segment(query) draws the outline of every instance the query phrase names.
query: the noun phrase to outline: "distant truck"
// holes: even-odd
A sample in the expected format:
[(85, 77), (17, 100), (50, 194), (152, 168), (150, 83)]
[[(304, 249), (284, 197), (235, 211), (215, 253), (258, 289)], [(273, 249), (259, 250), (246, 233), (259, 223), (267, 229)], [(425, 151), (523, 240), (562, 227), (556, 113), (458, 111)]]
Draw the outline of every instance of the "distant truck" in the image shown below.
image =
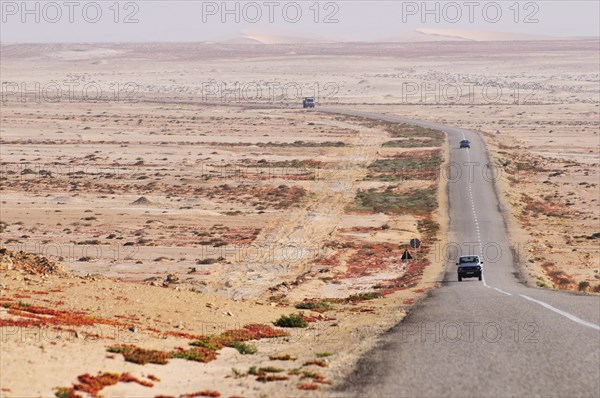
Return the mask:
[(475, 255), (468, 256), (460, 256), (458, 262), (455, 264), (458, 266), (457, 270), (459, 283), (464, 278), (477, 277), (481, 282), (483, 273), (482, 266), (483, 262)]
[(315, 102), (313, 97), (305, 97), (303, 100), (303, 108), (314, 108), (315, 106)]

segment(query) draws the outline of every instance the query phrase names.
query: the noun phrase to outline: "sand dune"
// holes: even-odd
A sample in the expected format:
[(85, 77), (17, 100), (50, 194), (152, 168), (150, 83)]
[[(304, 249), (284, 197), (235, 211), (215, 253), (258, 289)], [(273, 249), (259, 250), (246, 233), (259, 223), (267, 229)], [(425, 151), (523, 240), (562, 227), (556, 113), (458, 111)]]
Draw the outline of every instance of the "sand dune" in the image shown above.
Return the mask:
[(336, 42), (336, 40), (316, 37), (299, 37), (278, 35), (262, 34), (248, 34), (224, 41), (222, 43), (233, 44), (291, 44), (314, 43), (327, 43)]
[(556, 40), (560, 37), (503, 32), (490, 32), (474, 30), (452, 29), (431, 29), (423, 28), (403, 33), (399, 35), (383, 39), (382, 42), (414, 42), (437, 41), (475, 41), (479, 42), (486, 41), (523, 41), (546, 40)]

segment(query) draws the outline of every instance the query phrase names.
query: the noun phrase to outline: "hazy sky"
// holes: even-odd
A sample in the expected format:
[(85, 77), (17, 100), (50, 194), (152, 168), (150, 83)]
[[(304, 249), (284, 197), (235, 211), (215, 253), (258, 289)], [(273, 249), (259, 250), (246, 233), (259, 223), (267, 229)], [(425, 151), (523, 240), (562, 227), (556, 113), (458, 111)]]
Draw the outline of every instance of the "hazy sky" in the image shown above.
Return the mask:
[(314, 0), (278, 1), (99, 1), (3, 1), (0, 8), (1, 16), (0, 41), (5, 42), (128, 42), (155, 41), (207, 41), (228, 39), (246, 34), (259, 34), (293, 36), (311, 36), (337, 40), (374, 40), (391, 37), (419, 28), (436, 28), (510, 32), (558, 36), (600, 36), (599, 17), (599, 0), (581, 1), (556, 0), (552, 1), (385, 1), (318, 1)]

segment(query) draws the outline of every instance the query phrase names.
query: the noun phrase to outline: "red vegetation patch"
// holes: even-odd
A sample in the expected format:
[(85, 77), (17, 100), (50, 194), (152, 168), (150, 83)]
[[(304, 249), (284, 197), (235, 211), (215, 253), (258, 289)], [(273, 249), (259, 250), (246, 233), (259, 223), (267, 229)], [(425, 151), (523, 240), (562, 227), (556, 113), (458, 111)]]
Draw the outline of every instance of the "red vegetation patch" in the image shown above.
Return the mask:
[[(545, 215), (549, 217), (566, 217), (570, 215), (570, 211), (566, 210), (565, 206), (551, 199), (549, 200), (545, 199), (541, 200), (537, 200), (526, 194), (521, 194), (521, 199), (525, 206), (521, 217), (521, 221), (527, 221), (526, 218), (529, 215), (535, 217), (542, 215)], [(541, 196), (544, 197), (543, 193)]]
[(302, 384), (298, 384), (297, 387), (299, 390), (303, 390), (312, 391), (319, 390), (319, 386), (317, 384), (309, 383), (300, 383)]
[(306, 190), (299, 186), (290, 186), (285, 185), (271, 186), (254, 186), (241, 184), (234, 186), (227, 184), (205, 188), (201, 187), (195, 189), (194, 193), (200, 195), (206, 196), (210, 199), (224, 201), (228, 203), (233, 202), (238, 202), (251, 205), (257, 208), (271, 207), (277, 209), (287, 208), (299, 202), (306, 194)]
[(402, 276), (393, 280), (375, 286), (375, 288), (379, 289), (380, 294), (385, 295), (391, 294), (397, 291), (415, 287), (422, 276), (424, 268), (430, 264), (429, 260), (425, 258), (426, 252), (424, 251), (421, 255), (421, 260), (407, 262), (407, 268), (405, 274)]
[(328, 384), (328, 385), (332, 384), (331, 381), (327, 380), (324, 376), (318, 373), (310, 372), (304, 372), (304, 373), (301, 377), (301, 379), (305, 379), (309, 378), (313, 380), (313, 382), (321, 384)]
[(354, 278), (367, 276), (380, 271), (396, 268), (402, 263), (401, 258), (404, 250), (395, 245), (384, 243), (376, 244), (363, 244), (360, 246), (354, 245), (356, 251), (351, 255), (346, 264), (347, 269), (344, 274), (336, 276), (338, 278)]
[(189, 343), (195, 347), (189, 349), (185, 349), (178, 347), (175, 350), (168, 352), (144, 349), (133, 345), (116, 345), (108, 348), (108, 352), (121, 353), (126, 361), (141, 364), (151, 363), (160, 364), (166, 364), (172, 358), (177, 358), (207, 363), (217, 358), (216, 351), (224, 347), (233, 347), (237, 343), (252, 340), (258, 340), (264, 338), (272, 338), (285, 336), (289, 336), (289, 333), (272, 327), (267, 325), (255, 324), (250, 324), (245, 326), (241, 329), (229, 330), (219, 335), (213, 336), (192, 336), (199, 339)]
[(134, 382), (146, 387), (153, 387), (152, 383), (137, 378), (128, 373), (119, 374), (115, 373), (103, 372), (105, 373), (100, 373), (96, 376), (93, 376), (86, 373), (77, 377), (79, 382), (78, 384), (74, 384), (72, 388), (66, 388), (62, 387), (56, 388), (56, 395), (60, 397), (82, 397), (74, 391), (78, 391), (90, 394), (93, 397), (99, 397), (98, 393), (105, 387), (114, 385), (120, 382), (126, 382), (124, 383)]
[(333, 317), (328, 317), (321, 315), (316, 316), (310, 315), (302, 314), (303, 319), (307, 322), (312, 323), (320, 321), (332, 321), (337, 319)]
[(220, 349), (224, 347), (232, 347), (234, 343), (252, 340), (259, 340), (265, 338), (273, 338), (289, 336), (289, 333), (279, 329), (272, 328), (271, 326), (258, 324), (249, 324), (240, 329), (228, 330), (219, 335), (209, 336), (204, 336), (190, 344), (202, 347), (207, 347), (216, 349)]
[(315, 359), (313, 360), (312, 360), (305, 362), (303, 366), (308, 366), (313, 365), (321, 367), (327, 367), (329, 366), (327, 361), (322, 359)]
[(74, 312), (52, 309), (34, 305), (30, 305), (19, 302), (15, 303), (8, 300), (2, 305), (9, 310), (7, 311), (12, 315), (20, 317), (22, 319), (0, 319), (0, 327), (6, 327), (13, 326), (29, 328), (47, 326), (87, 326), (101, 324), (124, 327), (129, 327), (132, 325), (106, 319), (88, 316), (81, 312)]
[(337, 251), (336, 252), (328, 257), (320, 257), (314, 260), (314, 263), (320, 265), (331, 267), (336, 267), (340, 265), (340, 253), (341, 252)]
[(560, 289), (567, 289), (575, 287), (575, 283), (572, 279), (572, 276), (567, 274), (563, 271), (557, 268), (555, 263), (547, 261), (542, 264), (542, 267), (547, 275), (551, 278), (552, 282)]

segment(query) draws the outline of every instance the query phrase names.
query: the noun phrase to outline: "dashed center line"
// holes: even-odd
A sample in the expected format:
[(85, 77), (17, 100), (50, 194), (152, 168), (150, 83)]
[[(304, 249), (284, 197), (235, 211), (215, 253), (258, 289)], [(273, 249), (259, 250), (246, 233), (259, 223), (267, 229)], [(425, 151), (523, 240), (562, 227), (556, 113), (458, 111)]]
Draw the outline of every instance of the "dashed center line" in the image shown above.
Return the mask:
[[(574, 315), (559, 309), (547, 303), (532, 298), (523, 294), (519, 294), (520, 297), (540, 305), (545, 308), (552, 311), (573, 321), (584, 326), (600, 331), (600, 325), (595, 324), (584, 320)], [(472, 191), (472, 187), (473, 181), (469, 181), (469, 185), (468, 185), (472, 211), (475, 224), (477, 230), (478, 244), (479, 244), (481, 257), (483, 258), (483, 248), (481, 242), (480, 230), (476, 212), (475, 204)], [(484, 273), (482, 271), (482, 282), (484, 287), (493, 289), (498, 292), (508, 296), (512, 296), (512, 294), (496, 287), (489, 286), (485, 279)], [(467, 158), (470, 163), (470, 155), (469, 148), (467, 148)], [(463, 139), (466, 139), (463, 132)]]
[(494, 291), (495, 290), (506, 295), (511, 296), (512, 296), (512, 294), (502, 290), (498, 288), (494, 287)]

